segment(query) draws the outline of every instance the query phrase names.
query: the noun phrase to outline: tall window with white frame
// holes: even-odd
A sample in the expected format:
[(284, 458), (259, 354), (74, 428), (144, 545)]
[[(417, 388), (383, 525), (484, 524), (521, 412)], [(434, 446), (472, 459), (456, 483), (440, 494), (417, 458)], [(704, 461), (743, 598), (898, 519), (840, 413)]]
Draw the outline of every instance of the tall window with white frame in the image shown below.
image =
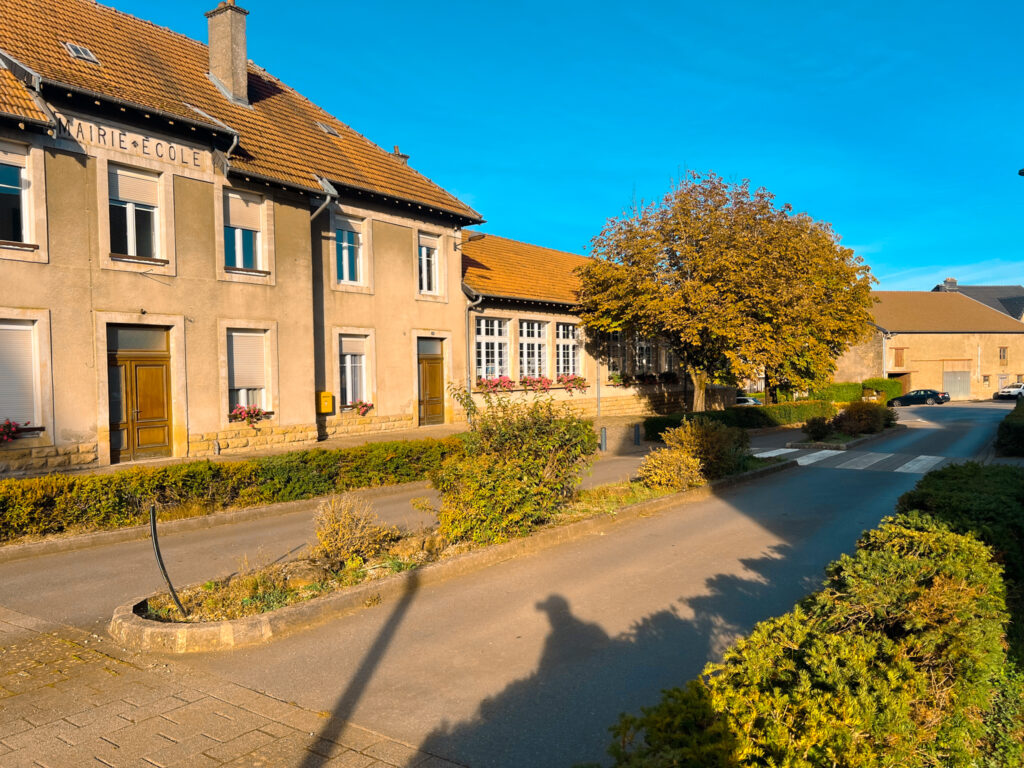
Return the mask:
[(635, 338), (634, 351), (634, 372), (639, 375), (653, 373), (654, 371), (654, 344), (648, 339), (638, 336)]
[(230, 269), (263, 270), (261, 254), (261, 214), (263, 201), (259, 196), (232, 190), (226, 190), (224, 196), (224, 241), (225, 267)]
[(546, 376), (548, 371), (546, 346), (547, 324), (541, 321), (519, 320), (519, 376), (524, 377), (539, 377)]
[(339, 360), (340, 364), (339, 377), (339, 406), (344, 407), (351, 406), (357, 402), (365, 400), (366, 342), (366, 336), (340, 335), (339, 340)]
[(336, 278), (339, 283), (359, 284), (363, 281), (361, 236), (358, 222), (349, 219), (337, 218), (336, 239)]
[(142, 259), (158, 259), (158, 175), (137, 170), (110, 165), (108, 175), (110, 235), (110, 250), (112, 255)]
[(266, 393), (266, 332), (262, 330), (238, 329), (228, 329), (227, 334), (229, 411), (238, 406), (253, 406), (264, 409), (268, 408)]
[(623, 341), (623, 333), (620, 331), (612, 331), (607, 333), (607, 349), (608, 359), (607, 363), (609, 373), (622, 374), (626, 372), (625, 355), (625, 347)]
[(25, 154), (8, 150), (0, 143), (0, 241), (19, 243), (26, 243), (27, 235), (25, 229), (26, 211)]
[(577, 339), (577, 325), (568, 323), (556, 323), (556, 373), (560, 376), (570, 376), (579, 374), (579, 357)]
[(420, 234), (418, 245), (418, 289), (420, 294), (439, 294), (438, 261), (438, 251), (439, 239), (434, 236)]
[(495, 318), (476, 317), (475, 362), (476, 378), (490, 378), (508, 375), (508, 349), (507, 320)]
[(36, 426), (38, 406), (36, 379), (35, 330), (33, 321), (0, 319), (0, 422), (9, 420), (20, 425), (31, 424)]

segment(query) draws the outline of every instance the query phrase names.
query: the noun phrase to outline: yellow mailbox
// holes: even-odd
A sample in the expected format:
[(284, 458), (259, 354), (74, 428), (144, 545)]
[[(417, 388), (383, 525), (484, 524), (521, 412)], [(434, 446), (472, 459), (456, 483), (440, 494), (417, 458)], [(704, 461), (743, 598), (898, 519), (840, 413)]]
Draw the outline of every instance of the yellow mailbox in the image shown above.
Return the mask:
[(326, 391), (318, 392), (318, 414), (329, 414), (333, 413), (334, 407), (334, 398), (333, 393)]

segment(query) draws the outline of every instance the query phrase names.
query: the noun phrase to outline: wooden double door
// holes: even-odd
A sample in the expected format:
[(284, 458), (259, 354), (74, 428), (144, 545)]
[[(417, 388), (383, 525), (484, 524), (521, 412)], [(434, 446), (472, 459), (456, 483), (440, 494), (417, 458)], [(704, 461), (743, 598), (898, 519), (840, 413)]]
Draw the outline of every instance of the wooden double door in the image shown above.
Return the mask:
[(445, 420), (444, 364), (442, 339), (420, 337), (417, 341), (418, 371), (419, 425), (443, 424)]
[(166, 329), (142, 326), (108, 326), (108, 378), (111, 463), (169, 456), (172, 452), (171, 427), (170, 359)]

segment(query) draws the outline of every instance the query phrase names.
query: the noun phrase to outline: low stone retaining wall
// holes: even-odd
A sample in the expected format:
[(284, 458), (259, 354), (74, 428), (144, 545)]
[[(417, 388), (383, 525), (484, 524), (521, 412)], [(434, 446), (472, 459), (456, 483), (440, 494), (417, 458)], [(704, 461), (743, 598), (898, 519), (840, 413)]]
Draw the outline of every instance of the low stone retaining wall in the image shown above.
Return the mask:
[(110, 636), (127, 647), (153, 652), (178, 654), (227, 650), (266, 642), (400, 597), (410, 590), (474, 572), (519, 556), (544, 550), (562, 543), (605, 532), (624, 522), (653, 514), (679, 504), (689, 504), (710, 498), (722, 489), (797, 466), (790, 460), (716, 481), (709, 485), (619, 509), (614, 515), (601, 515), (565, 525), (542, 529), (527, 537), (469, 552), (379, 580), (367, 582), (321, 597), (262, 614), (235, 620), (203, 623), (169, 623), (145, 619), (137, 613), (145, 608), (145, 598), (117, 607), (109, 627)]

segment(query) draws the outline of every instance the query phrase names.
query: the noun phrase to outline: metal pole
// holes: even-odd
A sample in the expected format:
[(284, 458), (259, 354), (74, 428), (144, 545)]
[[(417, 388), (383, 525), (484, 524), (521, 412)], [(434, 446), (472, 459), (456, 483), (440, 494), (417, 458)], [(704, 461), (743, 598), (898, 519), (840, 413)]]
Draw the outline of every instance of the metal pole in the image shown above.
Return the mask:
[(170, 580), (163, 561), (159, 545), (157, 530), (157, 523), (156, 506), (153, 504), (150, 511), (150, 519), (151, 537), (153, 545), (154, 554), (161, 572), (174, 602), (183, 617), (187, 618), (188, 614), (183, 607), (175, 590)]
[(641, 445), (641, 424), (634, 424), (634, 444), (638, 446)]
[(600, 451), (603, 453), (607, 451), (607, 427), (600, 427)]

